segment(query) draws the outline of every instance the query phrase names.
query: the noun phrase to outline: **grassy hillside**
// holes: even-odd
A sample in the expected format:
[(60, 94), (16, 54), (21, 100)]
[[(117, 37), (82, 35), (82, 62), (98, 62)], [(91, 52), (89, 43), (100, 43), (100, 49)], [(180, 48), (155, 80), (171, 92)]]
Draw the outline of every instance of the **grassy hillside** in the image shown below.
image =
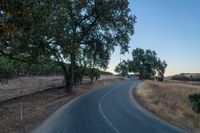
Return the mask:
[(174, 80), (178, 80), (191, 81), (200, 81), (200, 73), (180, 73), (182, 74), (178, 74), (170, 77), (170, 79)]
[(190, 102), (189, 96), (198, 92), (200, 92), (200, 84), (194, 84), (188, 81), (188, 82), (183, 81), (175, 82), (171, 80), (171, 81), (158, 82), (154, 81), (145, 81), (141, 84), (138, 87), (135, 91), (134, 94), (135, 95), (137, 100), (145, 107), (152, 112), (164, 120), (174, 124), (187, 130), (194, 133), (199, 133), (200, 129), (200, 116), (197, 112), (192, 109), (192, 105)]

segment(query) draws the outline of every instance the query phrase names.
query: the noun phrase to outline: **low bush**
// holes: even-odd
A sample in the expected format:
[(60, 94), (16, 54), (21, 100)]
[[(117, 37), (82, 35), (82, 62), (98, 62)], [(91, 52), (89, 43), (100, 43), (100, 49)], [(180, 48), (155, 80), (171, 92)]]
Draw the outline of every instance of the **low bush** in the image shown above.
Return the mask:
[(192, 104), (192, 108), (195, 112), (200, 113), (200, 93), (194, 93), (196, 94), (189, 95), (189, 99), (191, 104)]

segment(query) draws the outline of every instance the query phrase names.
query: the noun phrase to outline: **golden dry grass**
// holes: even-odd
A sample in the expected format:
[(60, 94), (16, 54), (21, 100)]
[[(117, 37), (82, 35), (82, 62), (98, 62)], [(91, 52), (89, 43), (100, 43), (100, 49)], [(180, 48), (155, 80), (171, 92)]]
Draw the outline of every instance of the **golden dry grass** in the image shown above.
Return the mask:
[(189, 95), (200, 91), (200, 85), (187, 84), (183, 82), (174, 82), (170, 81), (164, 82), (148, 81), (144, 81), (143, 83), (139, 85), (134, 94), (140, 103), (148, 109), (163, 119), (178, 126), (186, 129), (192, 132), (196, 133), (200, 133), (200, 114), (195, 113), (191, 108), (191, 106), (188, 97)]

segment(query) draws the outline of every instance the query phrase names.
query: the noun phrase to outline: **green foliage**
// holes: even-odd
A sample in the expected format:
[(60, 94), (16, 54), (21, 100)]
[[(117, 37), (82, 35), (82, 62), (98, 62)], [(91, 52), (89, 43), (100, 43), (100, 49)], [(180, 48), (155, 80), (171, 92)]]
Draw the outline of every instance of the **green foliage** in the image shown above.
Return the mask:
[[(95, 67), (107, 67), (111, 52), (113, 51), (115, 46), (121, 46), (121, 52), (123, 53), (127, 51), (128, 49), (129, 36), (133, 34), (134, 30), (133, 26), (135, 22), (135, 16), (129, 14), (130, 10), (128, 7), (128, 1), (126, 0), (122, 2), (113, 0), (109, 1), (96, 1), (92, 0), (80, 1), (76, 1), (62, 0), (62, 2), (56, 4), (55, 10), (49, 18), (49, 25), (47, 37), (50, 38), (54, 38), (56, 47), (52, 47), (54, 52), (53, 56), (60, 61), (64, 60), (70, 61), (72, 60), (68, 58), (73, 54), (78, 55), (80, 51), (80, 48), (88, 52), (84, 52), (87, 57), (89, 64), (91, 64), (91, 60), (95, 60)], [(60, 56), (62, 53), (63, 57)]]
[[(36, 0), (32, 1), (22, 0), (5, 0), (3, 7), (3, 16), (0, 23), (3, 27), (0, 31), (0, 56), (2, 56), (22, 62), (36, 63), (42, 60), (48, 60), (52, 59), (56, 61), (58, 65), (60, 65), (65, 74), (66, 84), (72, 84), (74, 77), (75, 70), (78, 56), (80, 49), (85, 49), (82, 57), (86, 57), (84, 61), (89, 63), (91, 69), (98, 68), (106, 68), (108, 64), (110, 57), (116, 46), (121, 46), (121, 53), (127, 52), (129, 47), (128, 42), (129, 44), (130, 37), (134, 32), (135, 16), (130, 14), (130, 10), (128, 7), (128, 0), (119, 1), (113, 0), (106, 1), (92, 0), (61, 0), (57, 1), (47, 0)], [(69, 62), (71, 67), (66, 67), (65, 62)]]
[(189, 95), (189, 99), (192, 105), (192, 108), (195, 112), (200, 113), (200, 93), (196, 93), (196, 94)]
[[(47, 57), (47, 50), (45, 49), (44, 45), (42, 45), (44, 34), (45, 36), (45, 22), (47, 21), (43, 15), (47, 15), (42, 11), (47, 11), (45, 5), (40, 3), (42, 3), (42, 1), (35, 0), (34, 2), (25, 0), (6, 0), (3, 4), (3, 12), (2, 18), (0, 23), (1, 27), (0, 34), (0, 56), (2, 56), (6, 57), (20, 61), (27, 62), (36, 62), (42, 57), (43, 57), (49, 58), (50, 55)], [(45, 54), (46, 54), (45, 56), (41, 56)]]
[(6, 79), (14, 77), (21, 75), (36, 75), (34, 74), (41, 75), (47, 75), (53, 73), (54, 71), (56, 75), (56, 73), (61, 73), (62, 71), (62, 69), (57, 65), (55, 61), (50, 60), (41, 62), (37, 64), (30, 64), (26, 62), (22, 62), (15, 60), (9, 59), (4, 57), (0, 57), (0, 70), (1, 76), (0, 74), (0, 79)]
[(81, 82), (82, 82), (83, 78), (83, 76), (88, 76), (90, 78), (91, 82), (92, 83), (94, 79), (98, 80), (99, 79), (101, 74), (103, 74), (107, 73), (96, 68), (85, 68), (87, 67), (83, 68), (85, 67), (76, 66), (75, 77), (74, 82), (78, 83)]
[(157, 72), (158, 76), (157, 77), (159, 81), (163, 81), (164, 77), (165, 69), (166, 71), (167, 63), (165, 61), (161, 61), (159, 58), (157, 61)]
[(132, 55), (133, 59), (132, 64), (133, 65), (131, 71), (137, 73), (139, 73), (141, 79), (157, 79), (161, 81), (163, 80), (166, 67), (167, 67), (167, 65), (165, 61), (161, 61), (157, 56), (157, 53), (154, 51), (147, 49), (149, 50), (144, 50), (140, 48), (137, 48), (132, 51)]
[(124, 60), (121, 62), (116, 66), (114, 71), (118, 73), (123, 76), (127, 76), (128, 74), (129, 66), (128, 68), (129, 65), (127, 61)]
[(91, 46), (81, 47), (81, 50), (80, 48), (79, 52), (77, 56), (77, 65), (84, 67), (91, 68), (95, 68), (106, 69), (108, 65), (110, 57), (110, 55), (109, 51), (105, 50), (102, 47), (101, 49), (101, 45), (97, 46), (99, 45), (89, 45)]
[(113, 73), (105, 71), (99, 70), (101, 75), (113, 75)]
[(88, 69), (88, 75), (90, 79), (90, 83), (92, 83), (94, 79), (98, 80), (100, 77), (100, 71), (98, 69), (92, 68), (93, 69)]
[(167, 66), (167, 64), (165, 61), (161, 61), (161, 59), (157, 57), (157, 53), (154, 51), (147, 49), (149, 50), (145, 50), (140, 48), (137, 48), (133, 50), (132, 53), (133, 60), (129, 60), (125, 61), (124, 60), (116, 66), (115, 71), (115, 72), (119, 73), (124, 76), (128, 75), (128, 72), (133, 72), (139, 75), (141, 79), (157, 79), (160, 81), (162, 81), (164, 77), (165, 70)]
[(0, 57), (0, 78), (1, 80), (6, 79), (12, 78), (13, 76), (11, 70), (15, 71), (14, 70), (18, 67), (15, 66), (18, 66), (18, 63), (15, 61), (8, 59), (4, 57)]

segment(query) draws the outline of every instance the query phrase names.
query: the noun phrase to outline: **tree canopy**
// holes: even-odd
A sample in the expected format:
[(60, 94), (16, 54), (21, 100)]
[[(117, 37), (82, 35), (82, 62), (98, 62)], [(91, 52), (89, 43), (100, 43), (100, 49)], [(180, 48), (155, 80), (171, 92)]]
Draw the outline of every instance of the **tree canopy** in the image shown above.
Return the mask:
[(158, 78), (159, 80), (163, 80), (166, 67), (167, 67), (167, 65), (165, 61), (161, 61), (161, 59), (157, 57), (157, 53), (153, 50), (147, 49), (149, 50), (145, 50), (140, 48), (137, 48), (132, 51), (133, 63), (133, 67), (131, 71), (139, 74), (142, 79), (153, 79)]
[(127, 76), (129, 71), (128, 68), (129, 68), (128, 63), (130, 61), (126, 61), (124, 60), (118, 64), (115, 68), (114, 71), (118, 73), (123, 76)]
[(161, 59), (157, 57), (157, 53), (153, 50), (148, 49), (146, 50), (139, 48), (135, 48), (137, 49), (133, 49), (132, 54), (132, 60), (124, 61), (116, 66), (116, 72), (121, 73), (123, 76), (128, 74), (126, 73), (129, 72), (133, 72), (139, 75), (141, 79), (156, 79), (162, 81), (164, 77), (165, 69), (166, 71), (167, 64), (166, 62), (161, 60)]
[[(77, 63), (77, 58), (83, 48), (84, 54), (82, 54), (88, 62), (92, 62), (93, 67), (102, 68), (100, 67), (106, 68), (111, 54), (114, 50), (116, 45), (121, 47), (121, 54), (128, 51), (130, 37), (134, 32), (134, 26), (136, 17), (130, 13), (130, 9), (128, 7), (128, 0), (111, 0), (107, 1), (97, 0), (36, 0), (32, 1), (22, 0), (8, 0), (3, 3), (3, 13), (0, 22), (1, 26), (0, 33), (0, 55), (17, 60), (31, 62), (39, 62), (44, 59), (54, 60), (62, 67), (66, 81), (66, 88), (71, 91), (74, 80), (74, 75)], [(70, 63), (70, 67), (66, 67), (65, 62)]]

